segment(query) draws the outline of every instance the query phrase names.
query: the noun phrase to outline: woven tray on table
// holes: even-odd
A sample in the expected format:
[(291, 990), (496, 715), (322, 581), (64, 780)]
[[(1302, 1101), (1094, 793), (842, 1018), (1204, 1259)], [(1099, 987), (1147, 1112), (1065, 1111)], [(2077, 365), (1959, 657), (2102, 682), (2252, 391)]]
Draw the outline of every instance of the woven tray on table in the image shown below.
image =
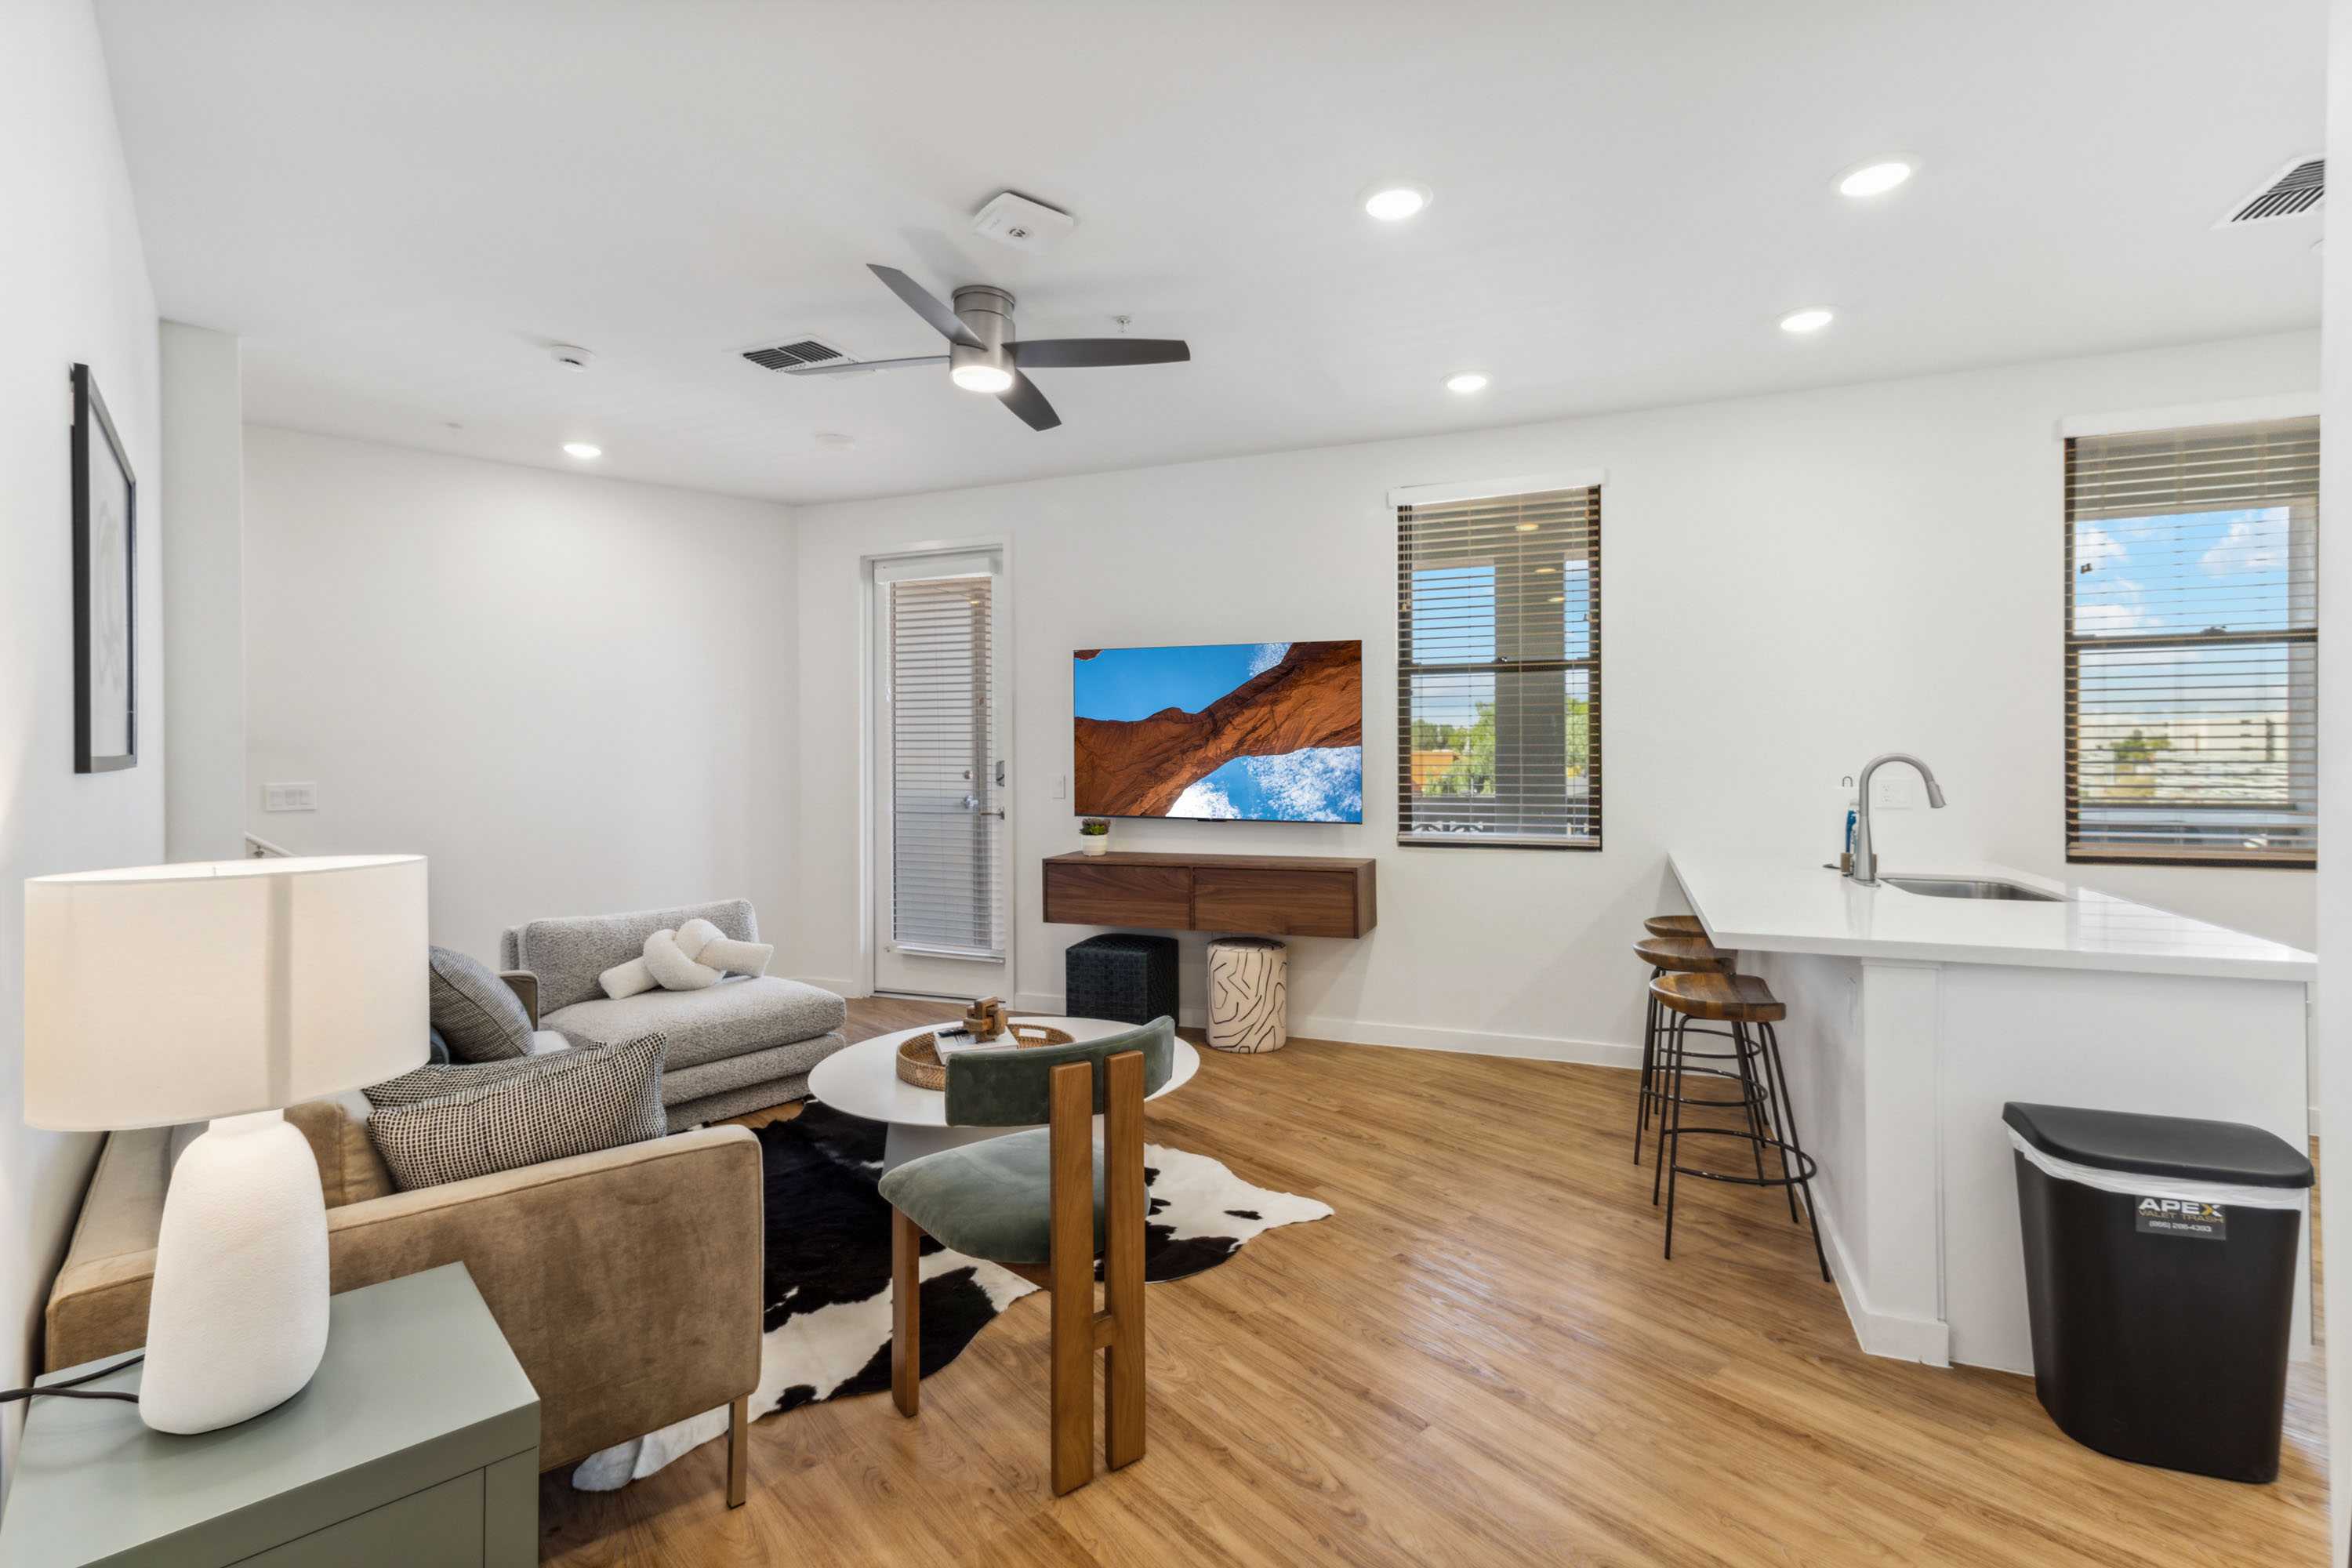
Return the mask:
[[(944, 1090), (948, 1070), (937, 1053), (935, 1036), (928, 1031), (902, 1042), (896, 1053), (896, 1076), (913, 1086), (936, 1090)], [(1009, 1025), (1007, 1035), (986, 1044), (1000, 1045), (1009, 1044), (1023, 1048), (1074, 1043), (1075, 1037), (1065, 1031), (1032, 1022)]]

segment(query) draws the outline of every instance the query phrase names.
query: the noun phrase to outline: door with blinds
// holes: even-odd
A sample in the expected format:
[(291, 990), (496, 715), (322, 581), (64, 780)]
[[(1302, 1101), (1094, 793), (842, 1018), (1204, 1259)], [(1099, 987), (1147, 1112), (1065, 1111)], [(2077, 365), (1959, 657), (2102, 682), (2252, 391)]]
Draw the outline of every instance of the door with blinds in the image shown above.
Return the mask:
[(877, 802), (877, 990), (956, 998), (1009, 994), (1006, 802), (1011, 798), (1004, 750), (1002, 651), (1004, 647), (1001, 560), (993, 552), (885, 560), (875, 566)]

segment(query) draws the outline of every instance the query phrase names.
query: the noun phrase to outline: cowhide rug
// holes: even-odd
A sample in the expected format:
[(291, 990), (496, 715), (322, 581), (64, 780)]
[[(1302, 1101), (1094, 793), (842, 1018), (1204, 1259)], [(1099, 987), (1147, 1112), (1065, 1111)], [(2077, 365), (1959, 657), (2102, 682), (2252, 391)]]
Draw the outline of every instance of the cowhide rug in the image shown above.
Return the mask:
[[(812, 1101), (796, 1119), (761, 1126), (765, 1190), (765, 1313), (761, 1380), (750, 1404), (755, 1416), (850, 1395), (887, 1390), (891, 1298), (888, 1206), (878, 1194), (884, 1127)], [(1273, 1227), (1327, 1217), (1334, 1211), (1319, 1201), (1250, 1185), (1214, 1159), (1147, 1143), (1147, 1279), (1157, 1283), (1181, 1279), (1224, 1262), (1248, 1240)], [(922, 1375), (935, 1375), (1011, 1302), (1037, 1288), (999, 1267), (954, 1253), (927, 1237), (922, 1257)], [(593, 1455), (575, 1468), (572, 1483), (582, 1489), (610, 1490), (656, 1472), (689, 1449), (725, 1433), (728, 1415), (722, 1407)]]

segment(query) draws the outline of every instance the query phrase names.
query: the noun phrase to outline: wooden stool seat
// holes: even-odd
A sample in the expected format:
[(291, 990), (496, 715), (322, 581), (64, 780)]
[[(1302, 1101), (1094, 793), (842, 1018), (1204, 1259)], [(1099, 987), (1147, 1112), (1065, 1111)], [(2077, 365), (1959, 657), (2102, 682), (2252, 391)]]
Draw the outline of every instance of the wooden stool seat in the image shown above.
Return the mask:
[(1644, 921), (1645, 931), (1652, 936), (1671, 937), (1695, 937), (1705, 938), (1706, 934), (1704, 925), (1695, 915), (1661, 915), (1648, 918)]
[(1740, 1024), (1775, 1023), (1786, 1019), (1787, 1007), (1774, 997), (1766, 983), (1755, 975), (1718, 972), (1666, 973), (1652, 982), (1651, 993), (1662, 1005), (1685, 1016)]
[(1634, 953), (1653, 968), (1674, 973), (1709, 972), (1729, 973), (1734, 967), (1737, 955), (1718, 950), (1703, 937), (1673, 937), (1649, 936), (1634, 943)]

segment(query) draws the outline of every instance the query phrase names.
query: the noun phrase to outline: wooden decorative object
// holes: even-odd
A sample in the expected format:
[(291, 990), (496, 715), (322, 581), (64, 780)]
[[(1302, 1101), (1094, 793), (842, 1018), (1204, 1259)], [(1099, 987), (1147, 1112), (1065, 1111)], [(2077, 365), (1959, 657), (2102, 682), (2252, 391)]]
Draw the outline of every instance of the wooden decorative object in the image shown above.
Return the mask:
[(981, 1040), (992, 1039), (1004, 1032), (1006, 1022), (1005, 1007), (1001, 998), (992, 996), (978, 1000), (968, 1009), (963, 1020), (966, 1028)]
[(1279, 942), (1255, 938), (1223, 938), (1208, 944), (1209, 1016), (1205, 1042), (1214, 1049), (1248, 1054), (1276, 1051), (1286, 1044), (1286, 951)]
[[(898, 1078), (912, 1086), (935, 1090), (945, 1090), (947, 1068), (938, 1054), (936, 1037), (926, 1032), (902, 1042), (896, 1052), (895, 1066)], [(1074, 1037), (1065, 1031), (1044, 1025), (1024, 1023), (1010, 1026), (1008, 1042), (1015, 1047), (1025, 1048), (1074, 1043)]]

